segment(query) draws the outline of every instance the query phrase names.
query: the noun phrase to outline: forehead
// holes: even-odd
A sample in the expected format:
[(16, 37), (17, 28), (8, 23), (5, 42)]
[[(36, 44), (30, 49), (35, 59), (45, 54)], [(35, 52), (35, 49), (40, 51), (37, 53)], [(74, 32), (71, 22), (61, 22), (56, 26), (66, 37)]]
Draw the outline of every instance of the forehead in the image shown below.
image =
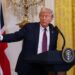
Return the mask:
[(49, 16), (50, 18), (51, 14), (52, 13), (46, 12), (42, 12), (41, 11), (40, 16)]

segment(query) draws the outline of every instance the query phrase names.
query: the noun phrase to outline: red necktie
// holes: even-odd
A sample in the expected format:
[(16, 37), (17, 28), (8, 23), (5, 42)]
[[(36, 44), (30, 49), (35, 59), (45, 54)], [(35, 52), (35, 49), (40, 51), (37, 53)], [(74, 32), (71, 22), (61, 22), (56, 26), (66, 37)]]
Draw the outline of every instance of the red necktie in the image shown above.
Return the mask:
[(44, 30), (42, 43), (42, 52), (48, 51), (47, 50), (47, 34), (46, 33), (47, 29), (45, 28)]

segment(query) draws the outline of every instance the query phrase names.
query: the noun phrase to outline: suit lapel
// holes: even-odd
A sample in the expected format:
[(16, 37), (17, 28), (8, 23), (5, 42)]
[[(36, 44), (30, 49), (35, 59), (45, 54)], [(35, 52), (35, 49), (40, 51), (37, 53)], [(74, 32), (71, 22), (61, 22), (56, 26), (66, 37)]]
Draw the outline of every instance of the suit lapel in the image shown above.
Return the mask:
[(34, 34), (35, 46), (36, 50), (35, 48), (36, 51), (34, 52), (37, 53), (38, 46), (39, 36), (40, 27), (39, 23), (36, 23), (35, 27), (34, 28), (34, 32), (33, 30)]
[(52, 25), (49, 25), (50, 33), (50, 41), (49, 50), (53, 49), (51, 48), (53, 43), (53, 39), (54, 33)]

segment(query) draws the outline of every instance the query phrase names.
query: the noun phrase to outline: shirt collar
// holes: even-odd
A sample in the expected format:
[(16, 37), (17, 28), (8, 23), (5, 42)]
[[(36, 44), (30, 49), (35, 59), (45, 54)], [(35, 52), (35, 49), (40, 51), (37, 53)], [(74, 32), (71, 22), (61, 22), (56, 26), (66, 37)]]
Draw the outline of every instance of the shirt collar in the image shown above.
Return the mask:
[[(40, 27), (41, 28), (39, 29), (44, 30), (44, 26), (43, 28), (41, 24)], [(47, 31), (49, 30), (49, 26), (46, 27)]]

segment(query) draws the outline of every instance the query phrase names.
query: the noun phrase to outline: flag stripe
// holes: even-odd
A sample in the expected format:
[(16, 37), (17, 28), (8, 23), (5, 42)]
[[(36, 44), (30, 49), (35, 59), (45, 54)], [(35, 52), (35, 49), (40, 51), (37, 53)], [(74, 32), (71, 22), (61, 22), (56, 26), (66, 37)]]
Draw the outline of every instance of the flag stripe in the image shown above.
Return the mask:
[(2, 69), (0, 64), (0, 75), (3, 75), (3, 72)]
[[(4, 43), (0, 42), (0, 65), (2, 69), (3, 73), (3, 75), (11, 75), (10, 66), (9, 60), (8, 59), (5, 53), (6, 48), (8, 47), (7, 43), (2, 42)], [(0, 18), (1, 16), (0, 21), (0, 31), (3, 29), (4, 25), (4, 20), (2, 8), (2, 6), (1, 4), (0, 11)], [(5, 30), (4, 32), (1, 34), (5, 34)]]

